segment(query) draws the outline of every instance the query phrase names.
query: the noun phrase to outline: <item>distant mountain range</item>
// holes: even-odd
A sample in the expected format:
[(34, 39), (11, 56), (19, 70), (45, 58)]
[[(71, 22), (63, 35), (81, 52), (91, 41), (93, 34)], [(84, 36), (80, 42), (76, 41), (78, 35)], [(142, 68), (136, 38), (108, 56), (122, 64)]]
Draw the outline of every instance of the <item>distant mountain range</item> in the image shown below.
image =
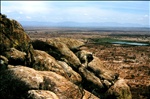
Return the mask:
[(100, 23), (92, 22), (86, 23), (72, 22), (60, 22), (56, 23), (52, 22), (44, 22), (30, 21), (20, 21), (20, 23), (24, 26), (35, 26), (50, 27), (150, 27), (150, 26), (143, 25), (130, 23), (124, 23), (110, 22), (104, 22)]

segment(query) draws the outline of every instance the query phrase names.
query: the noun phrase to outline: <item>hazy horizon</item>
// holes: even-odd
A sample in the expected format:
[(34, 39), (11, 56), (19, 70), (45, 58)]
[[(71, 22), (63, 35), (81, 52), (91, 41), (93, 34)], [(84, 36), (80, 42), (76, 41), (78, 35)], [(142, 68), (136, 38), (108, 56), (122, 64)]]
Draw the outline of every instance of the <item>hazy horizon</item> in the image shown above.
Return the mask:
[[(95, 22), (96, 24), (101, 26), (101, 22), (102, 23), (107, 26), (110, 24), (104, 24), (107, 23), (112, 23), (112, 26), (117, 26), (122, 25), (126, 27), (129, 25), (129, 27), (150, 27), (150, 14), (149, 16), (150, 10), (150, 1), (1, 1), (1, 12), (2, 14), (6, 14), (8, 18), (14, 19), (20, 22), (29, 22), (30, 25), (32, 21), (33, 22), (45, 22), (50, 23), (48, 22), (55, 23), (63, 23), (68, 22), (68, 25), (76, 25), (72, 23), (81, 23), (83, 25), (95, 26)], [(84, 23), (88, 23), (89, 24), (84, 24)]]

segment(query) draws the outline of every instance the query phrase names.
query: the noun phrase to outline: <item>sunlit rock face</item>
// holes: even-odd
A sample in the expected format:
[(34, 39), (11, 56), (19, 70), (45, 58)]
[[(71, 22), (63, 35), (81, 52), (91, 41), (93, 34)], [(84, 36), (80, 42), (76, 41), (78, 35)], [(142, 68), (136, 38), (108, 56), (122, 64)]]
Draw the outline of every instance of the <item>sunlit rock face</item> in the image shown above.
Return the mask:
[(26, 96), (30, 99), (59, 99), (57, 95), (54, 93), (50, 91), (44, 90), (29, 90), (28, 92), (28, 96)]
[(107, 70), (103, 65), (102, 61), (96, 57), (90, 52), (80, 49), (80, 47), (85, 46), (83, 42), (74, 39), (66, 38), (53, 38), (38, 40), (31, 41), (29, 37), (25, 32), (21, 25), (16, 21), (12, 20), (1, 14), (0, 17), (0, 26), (1, 24), (0, 38), (1, 42), (0, 43), (0, 98), (3, 99), (111, 99), (109, 98), (116, 99), (133, 99), (129, 87), (123, 79), (118, 76), (120, 75), (113, 71)]
[[(81, 64), (80, 61), (74, 53), (70, 50), (66, 44), (60, 41), (61, 39), (55, 41), (55, 38), (54, 40), (52, 39), (46, 39), (45, 41), (41, 40), (37, 40), (33, 42), (33, 46), (35, 49), (44, 50), (54, 57), (58, 60), (60, 60), (64, 61), (74, 68), (78, 68)], [(43, 47), (38, 46), (37, 47), (38, 43)]]

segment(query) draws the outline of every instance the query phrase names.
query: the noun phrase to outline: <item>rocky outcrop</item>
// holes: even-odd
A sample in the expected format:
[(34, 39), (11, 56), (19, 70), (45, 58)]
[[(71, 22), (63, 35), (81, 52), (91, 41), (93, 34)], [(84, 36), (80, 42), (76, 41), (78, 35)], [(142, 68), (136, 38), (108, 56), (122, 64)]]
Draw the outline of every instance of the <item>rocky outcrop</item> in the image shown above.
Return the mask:
[(70, 81), (76, 84), (77, 84), (81, 83), (82, 79), (82, 77), (75, 71), (66, 63), (62, 61), (58, 61), (58, 63), (61, 67), (62, 66), (63, 69), (68, 76)]
[[(25, 97), (25, 98), (30, 97), (34, 98), (39, 96), (41, 90), (48, 90), (46, 91), (42, 91), (42, 93), (51, 93), (49, 98), (50, 98), (52, 93), (53, 97), (58, 97), (61, 99), (82, 99), (85, 93), (84, 89), (83, 89), (72, 83), (63, 77), (58, 74), (54, 72), (48, 71), (37, 71), (31, 68), (23, 66), (16, 66), (14, 67), (9, 69), (2, 72), (0, 72), (0, 82), (1, 80), (0, 86), (1, 90), (0, 91), (0, 95), (2, 99), (19, 99)], [(41, 96), (44, 97), (48, 97), (46, 96)], [(91, 97), (95, 97), (97, 96), (93, 96)], [(51, 91), (53, 92), (48, 92)], [(36, 91), (33, 91), (34, 90)]]
[[(58, 40), (54, 41), (56, 40), (49, 39), (45, 39), (47, 40), (40, 40), (42, 41), (37, 40), (32, 43), (34, 48), (39, 50), (43, 50), (47, 52), (58, 60), (64, 61), (68, 64), (74, 68), (78, 68), (81, 64), (80, 61), (74, 53), (69, 49), (67, 45), (63, 43)], [(38, 42), (41, 46), (42, 45), (42, 47), (40, 46), (37, 46)]]
[(123, 79), (120, 79), (115, 82), (117, 83), (113, 83), (115, 84), (109, 88), (105, 94), (105, 98), (107, 99), (111, 99), (109, 98), (114, 99), (132, 99), (132, 97), (129, 86), (127, 86), (127, 85)]
[(66, 45), (69, 49), (74, 50), (79, 48), (85, 45), (84, 42), (82, 42), (78, 40), (69, 38), (63, 38), (59, 37), (61, 38), (53, 38), (49, 39), (49, 40), (57, 42), (61, 42)]
[(1, 51), (4, 51), (8, 49), (13, 47), (22, 51), (24, 51), (28, 50), (29, 46), (30, 39), (28, 35), (25, 32), (23, 28), (20, 23), (19, 23), (16, 21), (12, 19), (9, 19), (5, 17), (2, 17), (2, 15), (0, 15), (0, 19), (1, 33), (1, 43), (0, 45)]
[[(64, 38), (60, 37), (61, 38), (49, 38), (48, 41), (55, 42), (60, 42), (64, 44), (70, 49), (73, 51), (74, 51), (81, 47), (85, 45), (85, 43), (75, 39), (68, 38)], [(44, 47), (45, 49), (49, 44), (46, 43), (46, 40), (42, 39), (38, 39), (36, 40), (35, 40), (31, 43), (33, 44), (35, 48), (40, 49), (40, 48), (40, 47), (36, 45), (37, 43)], [(41, 48), (42, 50), (44, 50), (42, 47)], [(41, 42), (42, 41), (44, 42)]]
[(7, 18), (6, 17), (5, 15), (0, 15), (0, 25), (1, 29), (0, 34), (0, 50), (1, 54), (5, 56), (4, 53), (4, 52), (8, 51), (12, 48), (14, 48), (18, 50), (26, 53), (26, 65), (30, 65), (32, 64), (29, 64), (33, 62), (30, 62), (34, 60), (32, 56), (32, 53), (33, 49), (31, 44), (30, 43), (31, 41), (29, 37), (25, 32), (23, 28), (20, 23), (19, 23), (15, 20)]
[(61, 75), (65, 77), (67, 79), (75, 83), (78, 83), (82, 81), (80, 80), (82, 80), (80, 75), (74, 71), (72, 70), (73, 69), (66, 64), (68, 63), (62, 62), (59, 61), (59, 63), (55, 58), (43, 51), (38, 50), (34, 50), (34, 57), (35, 61), (32, 67), (33, 68), (37, 70), (46, 71), (51, 71), (56, 72), (56, 73)]
[(0, 33), (0, 49), (1, 47), (0, 54), (0, 98), (3, 99), (63, 99), (109, 99), (110, 97), (114, 99), (130, 99), (132, 98), (129, 86), (125, 82), (124, 80), (120, 78), (118, 74), (112, 71), (108, 70), (103, 67), (103, 64), (100, 59), (96, 57), (90, 52), (80, 49), (84, 44), (83, 42), (74, 39), (66, 38), (56, 38), (40, 40), (35, 40), (31, 42), (30, 38), (25, 32), (21, 25), (17, 21), (8, 19), (4, 15), (0, 15), (0, 23), (2, 27), (2, 31)]

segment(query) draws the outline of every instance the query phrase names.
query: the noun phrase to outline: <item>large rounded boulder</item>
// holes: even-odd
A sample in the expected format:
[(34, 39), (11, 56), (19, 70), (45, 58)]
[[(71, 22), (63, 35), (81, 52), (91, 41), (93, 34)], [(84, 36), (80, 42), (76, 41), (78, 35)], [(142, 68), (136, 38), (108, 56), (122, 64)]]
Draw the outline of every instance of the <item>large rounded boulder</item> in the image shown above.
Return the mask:
[(29, 37), (25, 32), (21, 24), (19, 23), (15, 20), (4, 17), (4, 15), (0, 15), (0, 24), (1, 28), (0, 35), (0, 51), (2, 52), (8, 49), (13, 47), (17, 49), (22, 51), (26, 51), (29, 47), (30, 38)]
[(0, 72), (0, 98), (3, 99), (89, 99), (88, 97), (94, 97), (90, 99), (99, 99), (97, 97), (85, 90), (69, 81), (67, 79), (60, 75), (54, 72), (48, 71), (37, 71), (31, 68), (23, 66), (15, 66), (4, 71)]
[[(25, 32), (21, 24), (15, 20), (7, 18), (5, 15), (0, 14), (0, 24), (1, 28), (0, 35), (0, 51), (1, 55), (5, 56), (7, 54), (4, 52), (7, 52), (11, 50), (11, 48), (14, 48), (22, 52), (26, 52), (25, 59), (24, 65), (31, 65), (31, 64), (33, 61), (34, 60), (32, 56), (33, 52), (33, 48), (31, 44), (30, 43), (31, 41), (29, 37)], [(11, 57), (6, 57), (9, 58)]]
[(33, 44), (34, 49), (43, 50), (47, 52), (47, 53), (51, 55), (57, 60), (64, 61), (73, 68), (78, 69), (76, 68), (80, 67), (81, 63), (77, 56), (72, 52), (66, 44), (67, 43), (63, 43), (63, 41), (61, 42), (60, 40), (62, 39), (57, 39), (56, 41), (52, 39), (47, 39), (45, 40), (36, 40), (32, 42), (32, 46)]

